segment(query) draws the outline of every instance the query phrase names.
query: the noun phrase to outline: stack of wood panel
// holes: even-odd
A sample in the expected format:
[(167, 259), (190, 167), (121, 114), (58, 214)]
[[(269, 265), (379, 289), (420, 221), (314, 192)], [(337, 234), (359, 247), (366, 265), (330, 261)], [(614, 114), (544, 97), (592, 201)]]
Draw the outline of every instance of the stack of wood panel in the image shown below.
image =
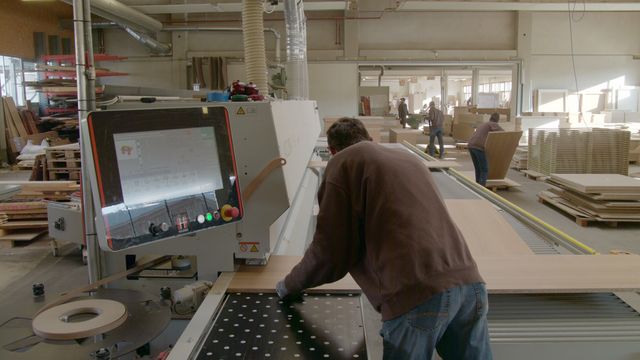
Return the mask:
[(69, 180), (80, 181), (81, 169), (81, 161), (79, 144), (77, 143), (50, 147), (46, 149), (46, 171), (43, 172), (46, 173), (47, 180)]
[(555, 187), (537, 194), (541, 201), (549, 204), (575, 217), (577, 223), (584, 226), (593, 221), (604, 222), (615, 225), (619, 222), (640, 222), (640, 180), (617, 174), (552, 174), (547, 181)]
[(630, 132), (616, 129), (594, 128), (592, 129), (537, 129), (529, 132), (528, 153), (528, 169), (547, 175), (552, 173), (563, 174), (615, 174), (628, 175), (628, 167), (630, 139)]
[(8, 201), (0, 202), (0, 242), (14, 246), (16, 242), (27, 241), (31, 241), (44, 235), (47, 231), (48, 226), (47, 213), (47, 201), (60, 201), (69, 200), (73, 193), (79, 191), (79, 185), (72, 181), (45, 182), (31, 181), (8, 181), (6, 182), (0, 182), (3, 185), (21, 185), (21, 191)]
[(527, 169), (528, 151), (528, 149), (524, 147), (518, 147), (516, 150), (511, 162), (511, 168), (518, 170), (520, 170)]

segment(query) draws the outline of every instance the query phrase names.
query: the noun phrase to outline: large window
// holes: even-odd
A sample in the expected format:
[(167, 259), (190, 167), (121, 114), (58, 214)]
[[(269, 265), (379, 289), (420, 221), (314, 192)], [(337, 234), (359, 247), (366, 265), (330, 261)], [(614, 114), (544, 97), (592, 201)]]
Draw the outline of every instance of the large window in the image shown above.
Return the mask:
[[(512, 83), (509, 80), (504, 82), (495, 82), (485, 83), (479, 84), (478, 89), (480, 93), (495, 93), (499, 94), (499, 99), (501, 106), (506, 106), (510, 100)], [(463, 87), (463, 92), (466, 99), (469, 99), (472, 95), (472, 85), (468, 85)]]
[(23, 61), (22, 59), (8, 56), (0, 56), (0, 91), (2, 96), (11, 96), (18, 106), (24, 106), (27, 101), (38, 102), (38, 94), (31, 88), (25, 86), (25, 82), (32, 81), (37, 81), (37, 73), (35, 70), (35, 63)]

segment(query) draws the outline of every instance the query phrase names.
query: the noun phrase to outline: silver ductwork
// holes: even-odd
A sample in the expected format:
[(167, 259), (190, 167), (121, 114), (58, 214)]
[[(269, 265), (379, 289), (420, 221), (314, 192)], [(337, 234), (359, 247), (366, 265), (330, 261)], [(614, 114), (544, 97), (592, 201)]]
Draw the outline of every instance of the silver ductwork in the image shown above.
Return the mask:
[[(91, 0), (91, 12), (97, 15), (126, 27), (142, 32), (153, 33), (161, 31), (163, 26), (161, 22), (141, 12), (115, 0)], [(73, 0), (61, 0), (68, 4), (73, 4)]]
[(152, 53), (160, 55), (167, 55), (171, 53), (172, 45), (160, 42), (148, 35), (144, 33), (135, 30), (128, 27), (122, 27), (130, 36), (150, 49)]
[(306, 19), (304, 14), (302, 0), (284, 0), (284, 10), (286, 26), (287, 73), (288, 77), (287, 85), (289, 98), (294, 99), (309, 99), (308, 80), (307, 49), (306, 30)]

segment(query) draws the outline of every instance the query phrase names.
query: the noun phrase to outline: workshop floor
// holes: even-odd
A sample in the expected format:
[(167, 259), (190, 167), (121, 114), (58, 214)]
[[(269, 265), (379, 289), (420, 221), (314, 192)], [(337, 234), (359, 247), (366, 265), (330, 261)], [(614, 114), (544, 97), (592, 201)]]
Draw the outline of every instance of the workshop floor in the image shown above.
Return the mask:
[[(41, 282), (45, 284), (45, 288), (49, 294), (63, 291), (81, 286), (87, 281), (86, 267), (82, 264), (81, 252), (75, 244), (62, 245), (59, 257), (53, 257), (49, 245), (49, 239), (45, 237), (31, 243), (12, 248), (0, 247), (0, 306), (30, 292), (31, 284)], [(616, 228), (611, 228), (605, 225), (593, 225), (582, 227), (576, 224), (573, 219), (537, 201), (536, 193), (548, 187), (544, 182), (530, 180), (517, 171), (510, 170), (508, 177), (523, 186), (507, 191), (499, 191), (498, 194), (587, 245), (604, 254), (612, 250), (624, 250), (640, 254), (640, 224), (623, 224)], [(446, 151), (446, 158), (451, 158), (462, 164), (462, 171), (472, 171), (473, 169), (467, 150), (456, 150), (454, 146), (449, 146)], [(28, 178), (28, 172), (8, 172), (0, 170), (0, 180), (18, 179), (23, 180)], [(375, 334), (381, 323), (378, 316), (365, 319), (365, 327)], [(371, 337), (371, 341), (380, 343), (380, 337)], [(630, 172), (640, 172), (640, 167), (636, 166)], [(452, 145), (452, 140), (448, 137), (446, 143)], [(364, 307), (370, 307), (367, 301)], [(369, 309), (368, 313), (373, 313), (373, 309)]]

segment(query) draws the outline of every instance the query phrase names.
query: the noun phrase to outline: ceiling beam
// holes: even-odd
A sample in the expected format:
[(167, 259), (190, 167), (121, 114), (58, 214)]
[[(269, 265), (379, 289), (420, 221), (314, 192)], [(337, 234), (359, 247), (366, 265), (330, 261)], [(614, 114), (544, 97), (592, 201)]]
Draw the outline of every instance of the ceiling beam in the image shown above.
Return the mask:
[[(561, 11), (567, 11), (569, 8), (567, 1), (560, 2), (506, 1), (430, 1), (408, 0), (399, 5), (398, 11)], [(640, 2), (582, 2), (578, 1), (571, 5), (571, 10), (576, 12), (587, 11), (640, 11)]]

